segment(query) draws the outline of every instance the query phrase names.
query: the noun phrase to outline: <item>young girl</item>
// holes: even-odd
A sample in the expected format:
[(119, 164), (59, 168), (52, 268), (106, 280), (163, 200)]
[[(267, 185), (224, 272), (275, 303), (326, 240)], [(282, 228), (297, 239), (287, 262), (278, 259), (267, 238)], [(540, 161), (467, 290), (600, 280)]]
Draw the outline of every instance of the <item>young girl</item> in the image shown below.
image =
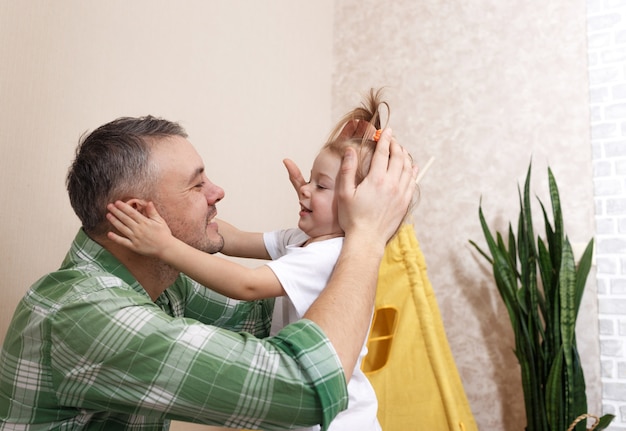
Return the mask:
[[(359, 156), (358, 185), (367, 174), (381, 129), (379, 109), (383, 105), (389, 110), (387, 103), (380, 100), (380, 91), (371, 90), (364, 104), (350, 112), (338, 123), (313, 163), (310, 180), (298, 189), (300, 209), (298, 228), (261, 234), (241, 231), (221, 220), (217, 222), (224, 241), (222, 253), (233, 256), (274, 260), (257, 268), (249, 268), (219, 257), (202, 252), (173, 237), (168, 227), (151, 202), (146, 205), (146, 217), (123, 202), (110, 203), (108, 217), (113, 225), (125, 238), (109, 231), (110, 239), (139, 253), (159, 258), (207, 287), (232, 298), (246, 300), (277, 297), (274, 313), (271, 334), (278, 332), (284, 325), (300, 319), (326, 285), (341, 250), (344, 235), (338, 220), (335, 192), (335, 183), (341, 164), (341, 158), (348, 146), (355, 147)], [(349, 407), (336, 417), (329, 429), (334, 431), (351, 430), (367, 431), (381, 429), (377, 419), (377, 402), (374, 390), (360, 368), (361, 362), (367, 351), (364, 344), (358, 362), (348, 385)], [(285, 165), (289, 168), (291, 161), (286, 160)]]

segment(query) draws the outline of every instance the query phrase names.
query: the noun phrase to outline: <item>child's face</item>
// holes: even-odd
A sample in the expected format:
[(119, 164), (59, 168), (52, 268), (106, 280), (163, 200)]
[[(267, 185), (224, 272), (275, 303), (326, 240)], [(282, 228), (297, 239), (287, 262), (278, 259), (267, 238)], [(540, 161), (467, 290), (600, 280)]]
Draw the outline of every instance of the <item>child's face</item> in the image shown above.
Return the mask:
[(298, 227), (313, 239), (324, 239), (341, 236), (344, 234), (339, 225), (337, 214), (337, 204), (335, 192), (336, 179), (340, 169), (341, 161), (340, 156), (328, 150), (322, 150), (314, 161), (309, 182), (301, 187), (299, 191), (299, 199), (301, 207)]

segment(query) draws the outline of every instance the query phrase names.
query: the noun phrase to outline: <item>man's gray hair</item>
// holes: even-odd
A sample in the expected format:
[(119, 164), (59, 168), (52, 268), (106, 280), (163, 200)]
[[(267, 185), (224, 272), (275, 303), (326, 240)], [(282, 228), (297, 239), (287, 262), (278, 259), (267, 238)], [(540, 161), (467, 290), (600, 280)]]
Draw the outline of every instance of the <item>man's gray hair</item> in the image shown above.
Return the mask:
[(116, 200), (132, 198), (150, 198), (157, 175), (156, 168), (150, 161), (151, 146), (157, 144), (160, 139), (175, 136), (187, 138), (187, 132), (177, 123), (150, 116), (136, 118), (128, 117), (119, 118), (100, 127), (82, 138), (76, 150), (76, 156), (68, 172), (66, 183), (71, 205), (79, 218), (85, 231), (96, 235), (105, 233), (109, 228), (106, 222), (107, 204)]

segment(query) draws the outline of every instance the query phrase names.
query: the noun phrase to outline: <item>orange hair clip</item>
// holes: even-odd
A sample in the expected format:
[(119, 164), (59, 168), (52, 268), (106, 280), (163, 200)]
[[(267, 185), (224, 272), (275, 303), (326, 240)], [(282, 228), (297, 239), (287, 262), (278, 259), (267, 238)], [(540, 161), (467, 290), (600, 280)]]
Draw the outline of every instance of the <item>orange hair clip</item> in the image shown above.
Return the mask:
[(377, 129), (372, 139), (376, 142), (378, 142), (382, 133), (382, 129)]

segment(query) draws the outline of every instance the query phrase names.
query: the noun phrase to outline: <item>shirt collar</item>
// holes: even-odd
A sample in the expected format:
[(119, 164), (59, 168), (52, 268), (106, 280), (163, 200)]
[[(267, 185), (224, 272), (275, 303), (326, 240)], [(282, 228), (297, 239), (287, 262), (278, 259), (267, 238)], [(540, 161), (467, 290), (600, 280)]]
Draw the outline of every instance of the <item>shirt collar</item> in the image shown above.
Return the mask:
[(108, 251), (95, 241), (90, 238), (81, 227), (76, 235), (69, 250), (62, 263), (61, 269), (66, 269), (75, 268), (84, 270), (108, 273), (123, 280), (127, 284), (135, 291), (149, 297), (148, 293), (145, 290), (123, 264)]

